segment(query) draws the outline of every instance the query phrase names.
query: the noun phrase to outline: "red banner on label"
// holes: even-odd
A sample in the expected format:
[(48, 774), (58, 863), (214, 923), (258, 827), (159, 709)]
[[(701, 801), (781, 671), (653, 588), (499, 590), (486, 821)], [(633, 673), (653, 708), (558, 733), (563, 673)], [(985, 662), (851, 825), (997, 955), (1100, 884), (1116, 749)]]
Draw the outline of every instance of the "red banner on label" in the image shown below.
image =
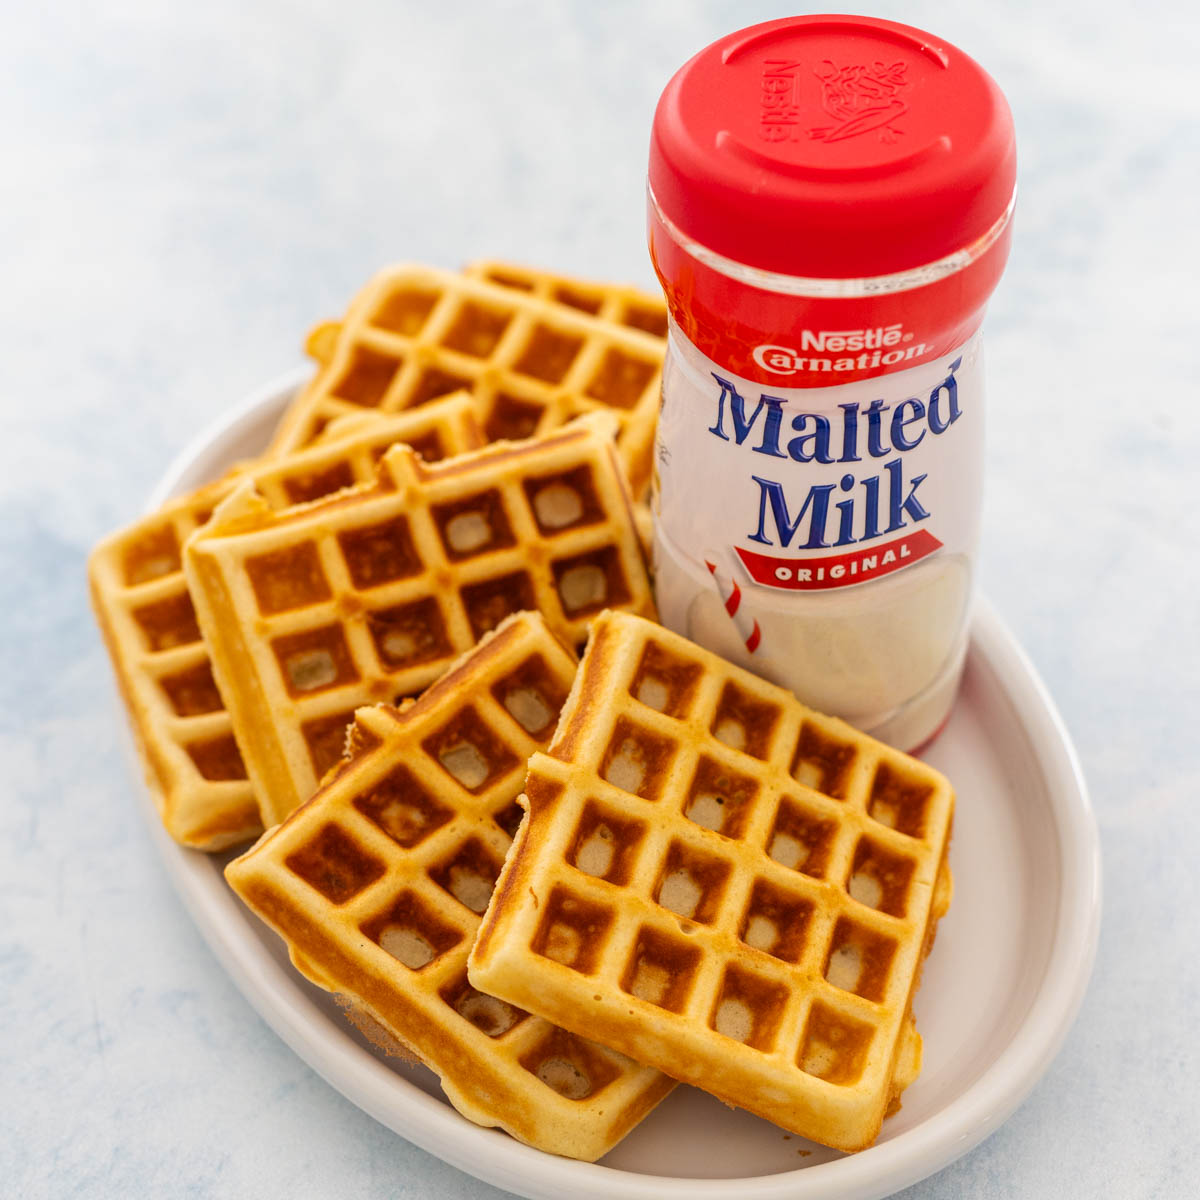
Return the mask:
[(774, 388), (823, 388), (902, 371), (940, 358), (965, 343), (981, 323), (986, 305), (1006, 262), (1011, 236), (1011, 223), (989, 248), (965, 267), (920, 286), (856, 296), (806, 296), (781, 293), (738, 280), (692, 256), (664, 226), (651, 197), (648, 201), (651, 256), (673, 317), (681, 333), (708, 358), (741, 377)]
[(764, 586), (793, 590), (822, 590), (848, 586), (878, 578), (909, 566), (939, 549), (944, 544), (928, 531), (923, 529), (881, 544), (836, 556), (775, 557), (735, 547), (737, 553), (754, 581)]

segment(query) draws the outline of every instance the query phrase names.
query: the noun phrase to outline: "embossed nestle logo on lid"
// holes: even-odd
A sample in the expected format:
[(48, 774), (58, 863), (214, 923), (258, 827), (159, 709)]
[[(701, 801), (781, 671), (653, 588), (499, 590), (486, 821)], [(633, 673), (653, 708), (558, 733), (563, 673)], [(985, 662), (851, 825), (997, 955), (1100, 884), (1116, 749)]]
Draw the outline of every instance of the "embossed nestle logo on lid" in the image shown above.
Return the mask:
[[(905, 131), (897, 123), (910, 109), (902, 94), (912, 87), (906, 77), (907, 63), (898, 60), (889, 64), (878, 62), (840, 65), (827, 58), (806, 71), (801, 59), (766, 59), (762, 66), (760, 104), (760, 137), (769, 142), (798, 141), (803, 137), (829, 144), (876, 131), (880, 142), (894, 144)], [(801, 120), (801, 78), (812, 77), (819, 83), (820, 108), (827, 122), (810, 126)], [(814, 120), (821, 120), (814, 103), (809, 105)], [(813, 86), (811, 94), (815, 100), (819, 88)]]
[(800, 60), (786, 59), (768, 59), (763, 64), (760, 100), (761, 110), (760, 135), (765, 140), (773, 142), (796, 140), (794, 136), (799, 128), (799, 112), (796, 73), (801, 65)]
[(904, 131), (894, 123), (908, 112), (908, 105), (900, 94), (911, 86), (905, 78), (906, 65), (903, 61), (839, 66), (828, 59), (817, 65), (814, 71), (822, 86), (822, 107), (835, 123), (808, 129), (808, 135), (815, 140), (830, 143), (876, 131), (881, 142), (894, 143)]

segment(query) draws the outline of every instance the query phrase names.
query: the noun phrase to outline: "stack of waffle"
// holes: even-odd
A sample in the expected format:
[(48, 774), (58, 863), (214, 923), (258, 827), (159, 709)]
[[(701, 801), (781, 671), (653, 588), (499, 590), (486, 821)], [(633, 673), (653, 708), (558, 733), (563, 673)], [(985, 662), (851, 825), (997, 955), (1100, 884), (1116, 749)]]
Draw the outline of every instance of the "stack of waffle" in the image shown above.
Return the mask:
[(850, 1151), (870, 1144), (921, 1062), (910, 1010), (924, 959), (949, 900), (948, 843), (954, 795), (941, 776), (657, 626), (641, 538), (667, 318), (661, 300), (639, 292), (484, 261), (457, 275), (412, 265), (383, 271), (356, 297), (342, 321), (319, 325), (307, 342), (318, 370), (289, 406), (264, 455), (103, 541), (89, 563), (94, 604), (165, 828), (183, 845), (212, 852), (260, 839), (225, 871), (233, 891), (286, 941), (298, 971), (340, 997), (374, 1041), (429, 1064), (462, 1114), (548, 1151), (591, 1160), (603, 1155), (681, 1079), (813, 1139)]
[[(427, 465), (479, 448), (499, 437), (529, 438), (549, 433), (578, 414), (610, 413), (623, 466), (645, 485), (664, 347), (665, 312), (661, 299), (620, 287), (593, 284), (491, 262), (474, 264), (461, 276), (412, 265), (391, 268), (367, 283), (340, 324), (324, 323), (308, 339), (319, 366), (311, 383), (291, 402), (265, 455), (102, 541), (88, 564), (93, 601), (144, 762), (146, 777), (169, 833), (184, 845), (216, 851), (261, 833), (260, 805), (270, 825), (281, 817), (280, 802), (253, 786), (255, 721), (240, 731), (230, 722), (228, 689), (209, 664), (211, 636), (199, 619), (183, 573), (183, 545), (238, 487), (253, 484), (260, 521), (272, 510), (284, 518), (332, 495), (354, 494), (375, 484), (378, 459), (392, 443), (407, 443)], [(611, 521), (633, 605), (649, 612), (645, 577), (626, 538), (628, 502), (619, 495), (608, 449), (596, 456), (606, 490), (579, 496), (580, 513), (574, 515), (568, 489), (550, 490), (544, 506), (567, 497), (556, 546)], [(341, 755), (343, 730), (361, 696), (314, 687), (329, 719), (299, 735), (320, 746), (300, 791), (311, 791), (316, 775)], [(429, 651), (397, 689), (382, 688), (375, 699), (395, 699), (430, 683), (448, 659), (474, 642), (452, 611), (450, 640)], [(475, 590), (478, 633), (504, 616), (504, 596), (487, 596), (487, 575), (494, 557), (484, 545), (459, 556)], [(292, 581), (283, 563), (271, 571), (273, 591), (264, 618), (283, 612), (282, 592), (306, 586), (303, 549)], [(364, 613), (376, 611), (380, 580), (364, 580)], [(463, 546), (477, 534), (468, 515), (453, 524)], [(455, 503), (453, 475), (439, 486), (441, 508)], [(511, 562), (522, 558), (526, 542), (514, 540), (504, 556)], [(435, 569), (426, 592), (440, 592), (446, 584)], [(352, 604), (358, 585), (338, 594), (343, 604)], [(386, 546), (365, 544), (366, 555), (386, 553)], [(597, 585), (593, 572), (581, 573), (582, 586)], [(438, 627), (421, 636), (444, 638)], [(514, 537), (526, 537), (528, 519)]]

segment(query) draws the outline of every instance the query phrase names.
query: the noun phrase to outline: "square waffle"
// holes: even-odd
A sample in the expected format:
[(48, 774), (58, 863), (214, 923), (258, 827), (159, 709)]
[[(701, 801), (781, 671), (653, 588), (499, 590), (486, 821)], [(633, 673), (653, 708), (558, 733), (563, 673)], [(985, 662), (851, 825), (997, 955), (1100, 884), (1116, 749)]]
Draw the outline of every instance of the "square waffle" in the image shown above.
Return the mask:
[(652, 596), (622, 474), (612, 445), (613, 419), (597, 412), (537, 440), (499, 444), (429, 466), (404, 445), (392, 448), (382, 460), (378, 482), (289, 513), (275, 513), (245, 485), (186, 546), (185, 566), (197, 616), (266, 825), (281, 820), (311, 794), (322, 774), (340, 758), (345, 727), (359, 706), (418, 693), (509, 612), (539, 609), (557, 635), (569, 643), (583, 643), (591, 617), (608, 605), (653, 615)]
[(183, 573), (180, 548), (243, 477), (251, 478), (267, 506), (281, 510), (375, 477), (377, 457), (393, 442), (404, 440), (432, 460), (480, 446), (482, 438), (469, 397), (462, 393), (413, 412), (334, 423), (322, 444), (285, 458), (254, 464), (168, 504), (100, 542), (89, 559), (89, 577), (94, 609), (108, 648), (142, 759), (145, 774), (166, 829), (179, 843), (201, 849), (218, 850), (256, 836), (262, 829), (256, 801), (213, 676)]
[(951, 892), (946, 858), (953, 807), (953, 790), (938, 772), (834, 719), (811, 712), (790, 695), (662, 628), (627, 614), (600, 615), (549, 749), (531, 757), (525, 793), (528, 810), (468, 962), (472, 985), (588, 1036), (815, 1141), (848, 1151), (870, 1145), (900, 1092), (919, 1072), (920, 1046), (910, 1010), (922, 965)]
[(416, 702), (402, 710), (381, 706), (359, 709), (349, 739), (349, 755), (312, 799), (225, 870), (237, 894), (286, 940), (296, 967), (321, 987), (344, 996), (386, 1047), (393, 1038), (436, 1071), (452, 1104), (473, 1122), (501, 1127), (524, 1142), (551, 1152), (593, 1161), (623, 1137), (674, 1085), (665, 1076), (474, 989), (466, 979), (466, 957), (522, 811), (516, 802), (528, 755), (548, 740), (574, 675), (575, 659), (535, 613), (510, 616)]
[(493, 260), (478, 260), (464, 268), (463, 274), (501, 286), (527, 292), (541, 299), (576, 309), (598, 318), (664, 338), (667, 332), (667, 308), (661, 292), (651, 293), (628, 286), (564, 276), (522, 265)]
[(585, 412), (609, 410), (618, 420), (617, 447), (635, 495), (641, 495), (649, 481), (665, 344), (663, 337), (595, 318), (577, 309), (507, 287), (427, 267), (404, 265), (383, 270), (356, 296), (342, 322), (320, 325), (308, 338), (307, 349), (318, 361), (318, 373), (285, 414), (270, 451), (288, 452), (313, 441), (326, 421), (366, 407), (389, 412), (415, 407), (460, 387), (473, 392), (488, 439), (520, 439), (550, 430)]

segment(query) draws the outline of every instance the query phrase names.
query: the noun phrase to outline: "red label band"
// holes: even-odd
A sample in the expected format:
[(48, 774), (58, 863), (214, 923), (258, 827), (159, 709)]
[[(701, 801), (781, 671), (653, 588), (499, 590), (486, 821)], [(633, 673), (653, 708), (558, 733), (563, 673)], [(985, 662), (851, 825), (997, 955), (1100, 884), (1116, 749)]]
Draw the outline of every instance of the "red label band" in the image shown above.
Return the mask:
[(775, 557), (735, 547), (736, 551), (755, 583), (774, 588), (805, 591), (824, 590), (848, 586), (881, 577), (911, 565), (942, 547), (943, 543), (927, 530), (917, 530), (912, 533), (872, 547), (834, 556)]
[(911, 290), (850, 297), (806, 297), (770, 292), (728, 276), (693, 257), (667, 230), (649, 201), (649, 233), (651, 257), (673, 317), (683, 335), (710, 360), (744, 378), (776, 389), (824, 388), (903, 371), (938, 359), (965, 343), (981, 324), (985, 305), (1005, 265), (1011, 234), (1009, 227), (986, 252), (963, 269)]

